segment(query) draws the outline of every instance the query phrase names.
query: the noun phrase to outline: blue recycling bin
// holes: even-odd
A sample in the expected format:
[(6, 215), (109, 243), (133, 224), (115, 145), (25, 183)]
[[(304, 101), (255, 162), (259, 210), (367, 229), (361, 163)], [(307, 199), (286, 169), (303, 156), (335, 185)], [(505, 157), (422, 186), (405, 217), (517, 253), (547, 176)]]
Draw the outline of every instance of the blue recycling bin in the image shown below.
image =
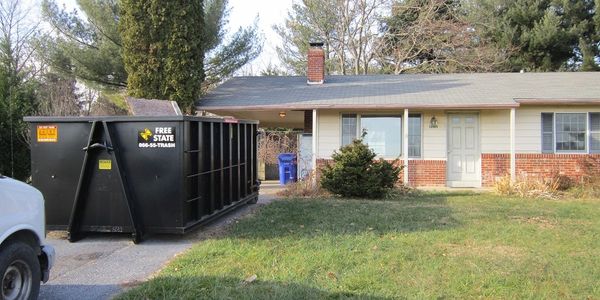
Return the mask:
[(296, 182), (297, 165), (296, 156), (294, 153), (283, 153), (278, 155), (279, 169), (279, 180), (281, 185), (284, 185), (290, 182)]

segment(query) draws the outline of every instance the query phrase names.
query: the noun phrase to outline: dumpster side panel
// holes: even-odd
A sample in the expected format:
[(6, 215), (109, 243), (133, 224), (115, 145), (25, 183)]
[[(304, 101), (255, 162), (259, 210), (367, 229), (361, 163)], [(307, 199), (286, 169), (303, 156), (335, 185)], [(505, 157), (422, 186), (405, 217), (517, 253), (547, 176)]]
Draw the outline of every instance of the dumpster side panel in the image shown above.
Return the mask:
[[(183, 149), (183, 122), (162, 122), (121, 122), (110, 124), (113, 128), (113, 143), (119, 148), (122, 172), (126, 176), (126, 180), (142, 223), (149, 232), (156, 232), (158, 228), (169, 228), (174, 230), (184, 225), (182, 211), (183, 199), (181, 162)], [(150, 141), (157, 135), (163, 136), (157, 138), (166, 140), (158, 143), (168, 144), (168, 147), (154, 147), (152, 143), (146, 144), (137, 137), (147, 129), (153, 134)], [(175, 140), (170, 141), (172, 135)]]
[(134, 241), (138, 241), (144, 233), (183, 233), (198, 225), (212, 220), (241, 204), (256, 200), (258, 195), (257, 174), (257, 124), (251, 122), (225, 121), (221, 119), (189, 117), (171, 118), (108, 117), (70, 118), (33, 117), (25, 119), (30, 123), (33, 184), (43, 193), (46, 199), (47, 224), (49, 229), (68, 229), (70, 242), (82, 237), (78, 233), (89, 231), (133, 232)]
[[(41, 191), (45, 198), (46, 222), (49, 229), (66, 229), (73, 204), (76, 189), (84, 156), (82, 149), (86, 146), (91, 124), (85, 121), (77, 123), (43, 122), (33, 122), (29, 124), (31, 135), (31, 152), (32, 184)], [(48, 129), (57, 134), (50, 133), (50, 137), (42, 137), (44, 128)]]

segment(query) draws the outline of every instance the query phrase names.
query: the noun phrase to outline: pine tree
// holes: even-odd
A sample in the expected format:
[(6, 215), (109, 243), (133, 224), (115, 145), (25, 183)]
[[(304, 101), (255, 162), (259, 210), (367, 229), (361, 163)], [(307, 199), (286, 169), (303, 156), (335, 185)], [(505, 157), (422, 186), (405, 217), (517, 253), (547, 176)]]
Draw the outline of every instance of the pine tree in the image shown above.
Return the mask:
[(598, 55), (598, 47), (600, 40), (600, 23), (593, 21), (598, 19), (597, 8), (600, 1), (588, 0), (477, 0), (469, 9), (470, 15), (475, 26), (486, 38), (490, 38), (501, 47), (514, 47), (518, 50), (510, 57), (510, 64), (514, 72), (522, 69), (533, 71), (546, 71), (590, 69), (594, 69), (595, 59)]
[[(73, 77), (89, 86), (102, 91), (104, 96), (110, 96), (126, 87), (128, 78), (122, 57), (123, 49), (119, 24), (122, 19), (122, 2), (117, 0), (76, 0), (80, 10), (71, 12), (59, 6), (55, 0), (43, 0), (42, 5), (44, 18), (55, 31), (55, 38), (43, 41), (44, 57), (52, 69)], [(256, 22), (251, 26), (239, 28), (229, 39), (223, 40), (227, 33), (226, 26), (228, 18), (228, 0), (205, 0), (192, 5), (204, 5), (202, 19), (204, 24), (197, 28), (202, 29), (202, 51), (205, 55), (204, 62), (205, 79), (200, 88), (205, 91), (213, 87), (259, 55), (262, 49), (262, 42)], [(160, 5), (165, 9), (174, 5), (163, 1)]]
[(203, 37), (203, 8), (201, 0), (191, 1), (176, 0), (167, 2), (158, 0), (123, 0), (121, 4), (121, 15), (120, 26), (123, 48), (123, 60), (128, 76), (127, 82), (128, 94), (135, 97), (175, 100), (186, 111), (193, 111), (193, 105), (200, 93), (200, 87), (204, 77), (203, 64), (204, 53), (202, 45)]
[(31, 115), (35, 112), (38, 101), (36, 92), (39, 81), (34, 77), (35, 63), (32, 58), (35, 50), (33, 40), (37, 37), (38, 27), (27, 22), (27, 17), (30, 11), (24, 7), (19, 0), (5, 0), (0, 2), (0, 174), (6, 175), (25, 181), (30, 175), (30, 162), (28, 136), (28, 124), (23, 121), (23, 117)]

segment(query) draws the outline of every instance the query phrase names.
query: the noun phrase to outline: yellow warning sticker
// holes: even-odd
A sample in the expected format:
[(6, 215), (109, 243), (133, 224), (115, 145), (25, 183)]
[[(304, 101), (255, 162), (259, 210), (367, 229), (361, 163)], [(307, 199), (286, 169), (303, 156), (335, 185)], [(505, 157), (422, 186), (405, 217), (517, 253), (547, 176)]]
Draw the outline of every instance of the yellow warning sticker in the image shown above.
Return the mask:
[(37, 128), (37, 142), (49, 142), (56, 143), (58, 140), (58, 126), (56, 125), (38, 125)]
[(110, 160), (99, 160), (99, 170), (111, 170), (112, 168), (112, 161)]

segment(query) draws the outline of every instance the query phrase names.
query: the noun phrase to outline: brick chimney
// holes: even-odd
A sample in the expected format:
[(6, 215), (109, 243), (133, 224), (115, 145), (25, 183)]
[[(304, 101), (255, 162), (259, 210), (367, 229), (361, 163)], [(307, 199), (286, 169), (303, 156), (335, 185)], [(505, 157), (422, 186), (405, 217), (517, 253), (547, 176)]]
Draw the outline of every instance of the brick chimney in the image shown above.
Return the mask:
[(322, 84), (324, 83), (325, 67), (325, 56), (322, 42), (310, 42), (310, 46), (308, 52), (307, 80), (308, 85)]

